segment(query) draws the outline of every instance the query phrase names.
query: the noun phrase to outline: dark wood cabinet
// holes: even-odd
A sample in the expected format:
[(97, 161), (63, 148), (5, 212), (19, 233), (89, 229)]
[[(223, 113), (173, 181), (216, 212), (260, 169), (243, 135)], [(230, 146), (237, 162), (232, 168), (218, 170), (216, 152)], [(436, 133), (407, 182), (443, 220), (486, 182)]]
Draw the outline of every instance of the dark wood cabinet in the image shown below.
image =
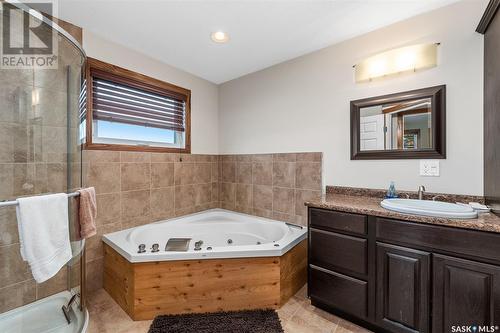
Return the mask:
[(367, 241), (366, 239), (335, 233), (315, 229), (311, 229), (310, 233), (311, 243), (311, 258), (310, 263), (314, 265), (326, 268), (326, 269), (335, 270), (346, 273), (350, 273), (355, 275), (367, 273)]
[[(440, 333), (451, 332), (452, 326), (464, 326), (477, 325), (500, 326), (500, 234), (397, 220), (351, 213), (347, 214), (315, 208), (309, 208), (309, 270), (308, 293), (312, 304), (378, 332), (411, 333)], [(356, 225), (352, 227), (346, 226), (351, 222)], [(333, 226), (327, 225), (331, 219)]]
[(429, 332), (429, 296), (431, 283), (430, 278), (430, 253), (383, 243), (377, 243), (376, 316), (377, 324), (394, 332), (408, 333), (413, 332)]
[(494, 326), (500, 324), (500, 267), (482, 263), (436, 254), (433, 260), (434, 277), (433, 282), (433, 332), (452, 332), (452, 326), (478, 325), (483, 326)]
[(312, 298), (317, 299), (330, 306), (342, 308), (346, 312), (361, 318), (366, 318), (368, 313), (367, 304), (367, 282), (315, 266), (311, 266), (310, 277), (316, 282), (310, 286), (309, 292)]

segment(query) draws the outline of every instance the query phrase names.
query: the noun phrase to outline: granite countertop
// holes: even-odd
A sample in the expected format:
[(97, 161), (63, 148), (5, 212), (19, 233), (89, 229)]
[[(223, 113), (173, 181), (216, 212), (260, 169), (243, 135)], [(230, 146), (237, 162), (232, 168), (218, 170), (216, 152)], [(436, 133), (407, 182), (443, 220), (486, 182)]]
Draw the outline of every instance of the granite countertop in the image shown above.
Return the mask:
[(304, 202), (306, 206), (334, 210), (351, 213), (355, 213), (396, 219), (429, 224), (478, 230), (483, 231), (500, 233), (500, 218), (494, 214), (490, 213), (480, 213), (477, 219), (455, 219), (412, 215), (400, 213), (388, 210), (380, 206), (381, 199), (376, 197), (354, 195), (350, 195), (334, 193), (328, 193), (319, 199)]

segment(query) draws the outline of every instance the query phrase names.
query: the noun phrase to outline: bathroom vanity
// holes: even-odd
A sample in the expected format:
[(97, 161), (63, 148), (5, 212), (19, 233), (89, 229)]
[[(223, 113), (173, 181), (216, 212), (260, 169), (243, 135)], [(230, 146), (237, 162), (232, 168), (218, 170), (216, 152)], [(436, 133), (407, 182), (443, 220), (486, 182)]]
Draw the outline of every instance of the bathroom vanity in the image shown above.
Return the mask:
[(500, 325), (500, 218), (491, 213), (481, 214), (478, 218), (467, 220), (449, 219), (401, 214), (383, 209), (378, 198), (333, 194), (327, 194), (324, 198), (306, 203), (308, 207), (309, 222), (308, 261), (308, 294), (313, 305), (331, 312), (378, 332), (452, 332), (452, 326), (486, 325), (491, 326)]

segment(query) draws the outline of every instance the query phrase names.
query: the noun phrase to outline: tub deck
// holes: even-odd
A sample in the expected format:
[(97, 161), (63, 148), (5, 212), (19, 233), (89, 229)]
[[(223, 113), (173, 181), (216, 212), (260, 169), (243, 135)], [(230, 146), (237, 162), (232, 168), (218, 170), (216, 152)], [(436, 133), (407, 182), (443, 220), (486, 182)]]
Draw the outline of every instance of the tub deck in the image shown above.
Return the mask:
[(273, 257), (185, 260), (131, 263), (108, 245), (104, 243), (104, 288), (128, 315), (134, 320), (153, 319), (156, 315), (169, 314), (196, 313), (251, 309), (279, 308), (307, 282), (307, 242), (306, 238), (282, 256)]

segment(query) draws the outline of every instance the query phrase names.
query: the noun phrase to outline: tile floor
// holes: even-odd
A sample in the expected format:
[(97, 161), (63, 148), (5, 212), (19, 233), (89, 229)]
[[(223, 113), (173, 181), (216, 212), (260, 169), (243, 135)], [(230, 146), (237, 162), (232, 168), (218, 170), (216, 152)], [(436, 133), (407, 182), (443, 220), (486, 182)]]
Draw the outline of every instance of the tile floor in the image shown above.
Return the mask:
[[(367, 330), (317, 308), (311, 305), (309, 301), (306, 297), (306, 288), (304, 287), (281, 308), (278, 311), (285, 333), (358, 333), (369, 333), (372, 331)], [(134, 322), (128, 316), (112, 299), (103, 289), (101, 289), (89, 295), (89, 301), (90, 323), (87, 333), (147, 333), (150, 325), (151, 321), (142, 321)]]

